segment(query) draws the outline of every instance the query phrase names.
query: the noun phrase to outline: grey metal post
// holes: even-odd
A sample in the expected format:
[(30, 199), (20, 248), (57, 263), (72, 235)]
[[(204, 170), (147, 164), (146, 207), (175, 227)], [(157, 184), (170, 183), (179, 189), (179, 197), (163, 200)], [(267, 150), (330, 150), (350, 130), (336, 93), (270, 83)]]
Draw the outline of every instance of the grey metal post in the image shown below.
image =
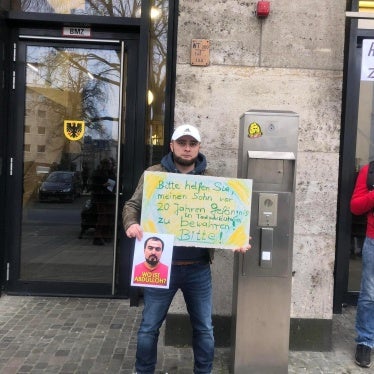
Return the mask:
[(240, 120), (238, 177), (253, 179), (251, 223), (252, 249), (247, 254), (236, 254), (234, 266), (233, 313), (232, 340), (232, 372), (236, 374), (258, 373), (265, 374), (280, 374), (288, 372), (288, 365), (292, 264), (295, 180), (298, 134), (298, 115), (293, 112), (279, 112), (251, 110), (243, 114)]

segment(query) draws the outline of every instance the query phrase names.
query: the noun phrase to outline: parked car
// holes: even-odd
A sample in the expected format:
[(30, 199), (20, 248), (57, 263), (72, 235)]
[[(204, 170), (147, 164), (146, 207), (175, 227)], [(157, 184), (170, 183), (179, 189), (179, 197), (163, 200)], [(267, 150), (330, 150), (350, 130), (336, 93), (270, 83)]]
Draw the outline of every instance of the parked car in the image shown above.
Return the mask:
[(69, 171), (55, 171), (50, 173), (46, 179), (41, 185), (39, 189), (39, 200), (42, 201), (57, 200), (64, 201), (68, 201), (72, 202), (75, 198), (81, 194), (81, 181), (78, 173)]

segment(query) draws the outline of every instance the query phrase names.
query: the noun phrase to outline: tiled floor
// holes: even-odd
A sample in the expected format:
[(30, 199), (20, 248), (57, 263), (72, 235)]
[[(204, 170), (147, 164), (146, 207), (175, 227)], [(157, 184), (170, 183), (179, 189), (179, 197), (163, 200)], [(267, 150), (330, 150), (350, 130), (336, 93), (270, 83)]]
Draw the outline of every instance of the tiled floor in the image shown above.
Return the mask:
[[(129, 374), (134, 372), (133, 366), (136, 346), (136, 334), (141, 315), (142, 307), (130, 307), (128, 300), (83, 298), (14, 296), (3, 295), (0, 299), (0, 374), (19, 373), (88, 373), (92, 374), (115, 373), (124, 373)], [(361, 369), (353, 363), (354, 337), (354, 325), (355, 307), (346, 307), (341, 315), (335, 315), (333, 322), (333, 348), (331, 352), (290, 352), (288, 372), (297, 374), (304, 373), (312, 374), (316, 373), (333, 374), (369, 373), (371, 369)], [(181, 374), (192, 374), (192, 353), (190, 348), (164, 347), (161, 331), (159, 346), (158, 373)], [(229, 373), (231, 353), (229, 348), (218, 348), (216, 352), (213, 374)]]

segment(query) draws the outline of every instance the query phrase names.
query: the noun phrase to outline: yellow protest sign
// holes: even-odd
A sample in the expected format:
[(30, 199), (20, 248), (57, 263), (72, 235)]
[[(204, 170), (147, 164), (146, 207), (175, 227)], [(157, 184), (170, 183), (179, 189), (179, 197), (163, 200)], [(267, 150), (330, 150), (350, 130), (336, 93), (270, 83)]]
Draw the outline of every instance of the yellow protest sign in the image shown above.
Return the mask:
[(227, 178), (147, 171), (144, 175), (143, 197), (141, 217), (141, 224), (145, 232), (170, 234), (174, 235), (174, 245), (231, 249), (241, 247), (249, 242), (250, 220), (252, 189), (252, 180), (248, 179)]

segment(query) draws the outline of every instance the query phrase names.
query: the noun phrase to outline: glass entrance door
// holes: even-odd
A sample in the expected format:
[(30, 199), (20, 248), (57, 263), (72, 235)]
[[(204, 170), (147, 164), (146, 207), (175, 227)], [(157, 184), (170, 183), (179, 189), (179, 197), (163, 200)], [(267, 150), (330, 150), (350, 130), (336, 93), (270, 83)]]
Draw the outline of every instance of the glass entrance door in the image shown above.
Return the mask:
[(109, 289), (113, 288), (116, 251), (119, 174), (122, 92), (123, 80), (126, 74), (122, 74), (125, 56), (120, 44), (94, 46), (81, 44), (62, 45), (57, 42), (47, 44), (25, 43), (25, 75), (22, 214), (19, 267), (19, 279), (24, 282), (30, 281), (104, 285)]
[[(374, 159), (374, 148), (373, 144), (374, 136), (374, 84), (373, 79), (362, 79), (361, 77), (359, 87), (357, 124), (357, 134), (355, 151), (355, 180), (360, 169), (365, 165)], [(349, 263), (348, 286), (348, 292), (359, 294), (360, 289), (362, 266), (362, 249), (366, 231), (366, 215), (358, 216), (352, 214), (351, 241), (351, 247)], [(369, 39), (363, 39), (357, 47), (356, 57), (359, 63), (358, 65), (361, 66), (362, 56), (362, 47), (365, 40), (371, 44), (374, 42), (374, 32)], [(365, 73), (361, 75), (365, 76)]]
[(351, 21), (347, 70), (345, 108), (344, 116), (343, 147), (341, 154), (340, 194), (339, 199), (338, 232), (335, 282), (334, 311), (340, 313), (344, 304), (356, 304), (360, 290), (362, 270), (362, 252), (366, 231), (366, 214), (360, 216), (352, 214), (350, 210), (350, 202), (358, 174), (362, 167), (374, 159), (374, 81), (372, 75), (372, 68), (368, 60), (371, 56), (370, 49), (374, 41), (374, 25), (373, 20), (361, 19), (352, 19)]

